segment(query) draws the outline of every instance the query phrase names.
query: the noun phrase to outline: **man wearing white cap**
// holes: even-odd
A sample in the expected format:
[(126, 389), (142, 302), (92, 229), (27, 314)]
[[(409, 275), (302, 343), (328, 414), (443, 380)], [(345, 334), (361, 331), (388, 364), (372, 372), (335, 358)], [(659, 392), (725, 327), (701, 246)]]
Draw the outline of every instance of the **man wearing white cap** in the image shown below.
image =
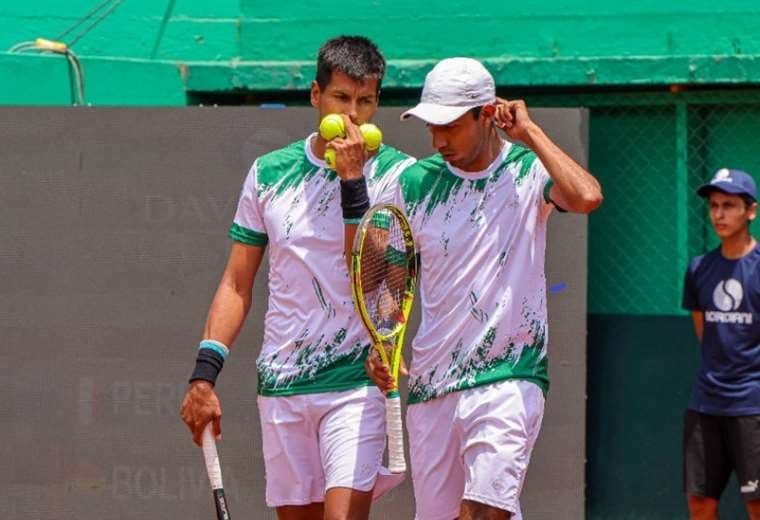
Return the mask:
[[(548, 341), (544, 263), (547, 219), (554, 205), (564, 211), (589, 213), (602, 202), (601, 188), (595, 178), (557, 147), (530, 118), (524, 102), (497, 99), (492, 75), (476, 59), (454, 58), (440, 61), (426, 77), (421, 102), (401, 117), (414, 116), (426, 123), (437, 153), (403, 171), (393, 200), (408, 215), (420, 255), (422, 323), (412, 345), (407, 423), (418, 520), (520, 518), (519, 497), (533, 446), (541, 424), (548, 381), (547, 345)], [(375, 356), (368, 363), (368, 373), (381, 388), (388, 389), (393, 380)], [(522, 142), (525, 146), (505, 141), (496, 128), (501, 128), (510, 140)]]

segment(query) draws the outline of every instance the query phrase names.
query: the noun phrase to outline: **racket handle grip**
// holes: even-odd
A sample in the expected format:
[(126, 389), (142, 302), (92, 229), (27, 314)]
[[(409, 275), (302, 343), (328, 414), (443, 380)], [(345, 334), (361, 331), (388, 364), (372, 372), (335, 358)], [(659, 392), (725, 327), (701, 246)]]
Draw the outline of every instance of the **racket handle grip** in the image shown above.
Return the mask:
[(202, 438), (202, 448), (208, 475), (211, 486), (214, 490), (223, 488), (221, 470), (211, 422), (209, 422), (203, 431)]
[(406, 465), (404, 451), (403, 428), (402, 428), (400, 396), (396, 394), (386, 399), (386, 424), (388, 440), (389, 466), (390, 473), (402, 473), (406, 471)]

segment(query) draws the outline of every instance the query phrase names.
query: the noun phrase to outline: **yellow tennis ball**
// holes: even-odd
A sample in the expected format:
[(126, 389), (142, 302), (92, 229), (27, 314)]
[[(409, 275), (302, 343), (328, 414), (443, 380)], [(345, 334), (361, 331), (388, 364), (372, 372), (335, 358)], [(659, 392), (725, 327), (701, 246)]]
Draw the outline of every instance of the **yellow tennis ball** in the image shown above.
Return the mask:
[(338, 137), (345, 137), (345, 124), (341, 115), (337, 114), (329, 114), (321, 120), (319, 127), (319, 132), (322, 138), (329, 141)]
[(331, 169), (335, 169), (336, 165), (336, 154), (334, 149), (326, 149), (324, 156), (325, 164), (326, 162), (327, 167)]
[(376, 125), (368, 123), (364, 123), (359, 128), (365, 142), (366, 149), (369, 151), (375, 151), (382, 145), (382, 133)]

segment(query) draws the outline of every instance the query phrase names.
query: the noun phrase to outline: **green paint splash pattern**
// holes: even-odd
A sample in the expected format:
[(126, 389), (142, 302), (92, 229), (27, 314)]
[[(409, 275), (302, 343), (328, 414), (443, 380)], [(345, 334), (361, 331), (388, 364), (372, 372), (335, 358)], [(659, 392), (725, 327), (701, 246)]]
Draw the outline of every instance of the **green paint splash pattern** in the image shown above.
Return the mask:
[(291, 201), (290, 206), (290, 210), (286, 214), (283, 223), (285, 230), (285, 237), (287, 241), (291, 238), (293, 229), (295, 222), (294, 217), (297, 213), (297, 209), (301, 202), (301, 198), (300, 195), (296, 195)]
[(322, 217), (326, 215), (332, 204), (337, 198), (339, 193), (337, 189), (327, 189), (322, 193), (318, 202), (316, 211), (316, 215)]
[(403, 196), (407, 206), (407, 213), (412, 216), (421, 209), (429, 216), (440, 204), (445, 204), (451, 199), (452, 195), (457, 195), (465, 180), (450, 173), (446, 167), (445, 162), (440, 155), (435, 155), (426, 159), (419, 161), (404, 172), (400, 178)]
[(259, 379), (259, 394), (284, 394), (291, 390), (298, 394), (298, 389), (306, 389), (320, 384), (320, 380), (325, 378), (331, 370), (355, 366), (363, 372), (363, 366), (369, 347), (368, 343), (357, 342), (346, 351), (341, 348), (347, 334), (347, 329), (341, 327), (331, 335), (321, 334), (314, 341), (306, 343), (303, 338), (308, 337), (309, 332), (307, 328), (290, 347), (259, 358), (256, 363)]
[(504, 347), (499, 355), (493, 357), (492, 352), (497, 342), (498, 328), (492, 325), (485, 328), (482, 335), (470, 349), (463, 349), (464, 341), (460, 338), (449, 356), (449, 365), (438, 380), (433, 379), (439, 368), (434, 366), (424, 374), (410, 379), (409, 386), (409, 404), (427, 401), (457, 391), (509, 379), (524, 379), (532, 381), (539, 385), (544, 392), (548, 392), (548, 361), (545, 348), (546, 338), (546, 322), (536, 318), (537, 313), (529, 310), (524, 306), (521, 329), (528, 327), (530, 340), (519, 345), (510, 340)]
[(511, 246), (509, 248), (500, 252), (498, 260), (499, 272), (498, 276), (500, 276), (504, 271), (503, 267), (505, 266), (509, 259), (511, 252)]
[(478, 297), (474, 291), (470, 291), (469, 295), (468, 295), (470, 307), (470, 312), (473, 318), (482, 323), (487, 322), (489, 318), (489, 316), (487, 312), (477, 306), (478, 301)]
[[(369, 346), (366, 342), (358, 341), (352, 345), (346, 345), (347, 328), (340, 328), (333, 333), (311, 332), (307, 326), (292, 343), (260, 357), (257, 363), (259, 374), (259, 393), (263, 395), (291, 395), (357, 387), (369, 382), (363, 367)], [(257, 196), (267, 198), (267, 203), (285, 205), (285, 215), (280, 221), (286, 240), (299, 233), (298, 215), (304, 214), (324, 217), (339, 200), (339, 189), (336, 172), (311, 165), (304, 150), (305, 140), (300, 140), (257, 159)], [(376, 182), (409, 157), (390, 147), (384, 147), (372, 163), (371, 179)], [(324, 312), (328, 320), (334, 319), (337, 313), (335, 305), (327, 299), (322, 283), (315, 277), (311, 281), (316, 304)], [(310, 192), (304, 192), (302, 186), (314, 182)]]
[(451, 173), (442, 157), (438, 154), (419, 161), (405, 171), (400, 178), (403, 196), (407, 206), (407, 213), (412, 216), (421, 210), (427, 218), (440, 206), (450, 206), (444, 220), (448, 222), (451, 218), (450, 208), (454, 203), (454, 199), (461, 191), (465, 197), (471, 194), (482, 194), (479, 202), (470, 214), (471, 221), (478, 223), (480, 219), (480, 212), (489, 198), (488, 186), (497, 183), (505, 172), (514, 172), (514, 182), (518, 186), (523, 183), (537, 158), (533, 151), (517, 144), (513, 144), (501, 165), (486, 179), (467, 180)]
[(312, 285), (316, 296), (322, 310), (326, 312), (328, 318), (334, 318), (336, 315), (336, 311), (333, 306), (332, 303), (328, 302), (324, 295), (321, 284), (317, 278), (313, 276), (312, 281)]
[(367, 178), (367, 183), (370, 188), (381, 181), (390, 171), (392, 171), (403, 162), (409, 160), (410, 156), (392, 147), (386, 145), (382, 145), (379, 151), (371, 160), (371, 171)]
[[(317, 204), (316, 215), (324, 216), (338, 197), (337, 174), (334, 170), (317, 167), (309, 161), (304, 150), (306, 140), (299, 140), (285, 147), (261, 156), (257, 161), (257, 181), (259, 197), (271, 194), (271, 201), (274, 201), (287, 193), (316, 178), (325, 180), (324, 189)], [(371, 171), (368, 175), (368, 185), (372, 187), (403, 162), (410, 160), (409, 156), (385, 144), (371, 162)], [(291, 205), (296, 206), (300, 203), (300, 199), (294, 199)], [(291, 223), (286, 233), (292, 229)]]
[(299, 140), (285, 147), (261, 156), (257, 161), (257, 179), (259, 196), (272, 192), (272, 202), (287, 192), (296, 188), (320, 175), (328, 181), (338, 179), (335, 171), (317, 167), (309, 162), (304, 150), (305, 140)]
[(442, 249), (443, 253), (443, 257), (448, 257), (449, 255), (449, 249), (448, 251), (450, 241), (450, 237), (447, 236), (445, 232), (443, 232), (440, 237), (439, 239), (439, 243)]
[(513, 144), (509, 152), (505, 161), (508, 164), (519, 164), (519, 169), (515, 179), (516, 185), (521, 185), (526, 178), (533, 164), (537, 158), (533, 151), (517, 144)]

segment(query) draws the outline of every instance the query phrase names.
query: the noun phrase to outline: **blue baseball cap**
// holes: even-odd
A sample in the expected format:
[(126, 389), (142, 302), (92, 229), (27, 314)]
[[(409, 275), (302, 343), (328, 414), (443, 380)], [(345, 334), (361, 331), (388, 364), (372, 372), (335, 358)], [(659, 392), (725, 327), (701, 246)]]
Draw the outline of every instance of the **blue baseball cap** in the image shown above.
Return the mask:
[(739, 170), (723, 168), (716, 172), (710, 182), (703, 185), (697, 190), (697, 194), (703, 197), (708, 197), (711, 192), (715, 190), (734, 195), (746, 195), (756, 201), (756, 185), (754, 179), (746, 172)]

